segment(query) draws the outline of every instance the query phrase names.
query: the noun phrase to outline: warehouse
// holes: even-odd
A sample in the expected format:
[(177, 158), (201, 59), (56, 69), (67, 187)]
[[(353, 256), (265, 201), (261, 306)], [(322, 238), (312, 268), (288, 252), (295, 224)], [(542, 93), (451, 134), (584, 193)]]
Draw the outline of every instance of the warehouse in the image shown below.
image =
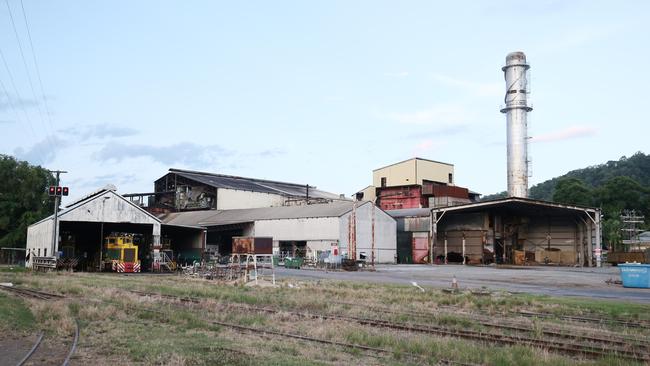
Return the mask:
[(521, 265), (530, 263), (589, 266), (596, 264), (600, 267), (601, 230), (600, 209), (575, 206), (516, 197), (500, 199), (457, 206), (435, 208), (431, 210), (433, 239), (431, 243), (437, 260), (442, 261), (472, 263), (500, 263)]
[(193, 225), (205, 227), (207, 231), (206, 250), (221, 255), (229, 255), (231, 251), (232, 237), (240, 236), (272, 237), (274, 254), (281, 256), (301, 256), (314, 259), (321, 253), (329, 250), (335, 246), (339, 247), (342, 255), (346, 256), (350, 249), (350, 243), (356, 247), (356, 258), (371, 260), (373, 245), (373, 228), (375, 260), (380, 263), (394, 263), (396, 255), (396, 223), (394, 219), (370, 202), (335, 201), (337, 202), (306, 205), (226, 210), (218, 210), (168, 213), (160, 216), (163, 223), (177, 225)]
[(141, 206), (147, 206), (148, 210), (157, 213), (202, 210), (219, 210), (269, 207), (330, 202), (341, 199), (340, 195), (323, 191), (309, 185), (227, 175), (195, 171), (176, 169), (171, 168), (169, 172), (154, 182), (154, 192), (148, 193), (136, 193), (124, 195)]
[[(200, 259), (204, 246), (204, 230), (198, 227), (164, 224), (156, 217), (116, 193), (116, 186), (108, 185), (70, 204), (59, 212), (56, 227), (57, 235), (54, 234), (54, 217), (50, 216), (28, 227), (27, 234), (27, 251), (30, 257), (26, 264), (29, 268), (37, 258), (47, 261), (75, 260), (79, 265), (75, 269), (94, 270), (101, 270), (105, 238), (111, 235), (127, 235), (133, 238), (133, 242), (138, 248), (138, 258), (145, 266), (152, 247), (161, 243), (161, 238), (172, 245), (175, 252), (188, 259)], [(53, 243), (54, 236), (58, 239)]]

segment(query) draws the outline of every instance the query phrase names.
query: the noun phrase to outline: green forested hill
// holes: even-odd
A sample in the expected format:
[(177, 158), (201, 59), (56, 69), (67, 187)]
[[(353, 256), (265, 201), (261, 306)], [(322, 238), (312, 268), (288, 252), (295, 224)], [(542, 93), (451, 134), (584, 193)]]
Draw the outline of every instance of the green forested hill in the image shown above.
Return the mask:
[[(571, 171), (566, 174), (541, 183), (530, 188), (530, 198), (556, 202), (601, 208), (603, 216), (603, 236), (607, 243), (616, 247), (624, 238), (622, 237), (620, 216), (623, 210), (633, 210), (645, 216), (645, 225), (639, 225), (641, 229), (650, 230), (650, 155), (639, 152), (628, 158), (623, 157), (617, 161), (612, 161), (599, 165)], [(482, 200), (487, 200), (505, 197), (506, 191), (492, 195), (484, 196)]]
[[(638, 152), (629, 158), (625, 156), (616, 161), (609, 161), (603, 164), (575, 170), (569, 172), (563, 175), (538, 184), (530, 188), (530, 198), (543, 200), (552, 201), (556, 186), (559, 181), (566, 178), (576, 178), (582, 180), (589, 188), (597, 188), (602, 186), (610, 179), (623, 176), (631, 178), (640, 184), (645, 187), (650, 187), (650, 155)], [(498, 193), (484, 196), (481, 200), (487, 200), (505, 197), (506, 191)]]
[(559, 180), (566, 178), (578, 178), (591, 188), (597, 188), (602, 186), (609, 180), (615, 177), (625, 176), (634, 180), (645, 187), (650, 187), (650, 156), (638, 151), (637, 153), (628, 158), (625, 156), (616, 161), (609, 161), (606, 163), (581, 169), (571, 171), (562, 176), (551, 179), (531, 187), (530, 192), (530, 197), (535, 199), (548, 200), (552, 200), (555, 188)]

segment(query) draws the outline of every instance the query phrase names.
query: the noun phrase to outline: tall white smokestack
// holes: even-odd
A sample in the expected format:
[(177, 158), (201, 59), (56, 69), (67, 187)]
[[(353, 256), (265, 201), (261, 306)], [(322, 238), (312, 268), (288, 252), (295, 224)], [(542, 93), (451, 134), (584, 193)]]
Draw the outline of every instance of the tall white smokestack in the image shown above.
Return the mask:
[(506, 83), (505, 106), (501, 112), (506, 114), (507, 124), (507, 191), (509, 197), (528, 197), (528, 178), (527, 125), (527, 115), (532, 109), (527, 103), (527, 71), (530, 67), (526, 62), (526, 55), (522, 52), (512, 52), (506, 56), (506, 64), (503, 68)]

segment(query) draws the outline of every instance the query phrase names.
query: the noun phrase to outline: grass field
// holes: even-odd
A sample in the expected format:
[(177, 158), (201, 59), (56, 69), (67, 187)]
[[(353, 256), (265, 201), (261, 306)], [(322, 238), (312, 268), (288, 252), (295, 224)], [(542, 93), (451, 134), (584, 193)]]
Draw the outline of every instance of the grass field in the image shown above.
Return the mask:
[[(172, 275), (159, 276), (76, 273), (42, 273), (0, 271), (0, 282), (12, 282), (16, 286), (66, 295), (61, 300), (19, 299), (0, 290), (0, 327), (4, 336), (45, 331), (47, 337), (71, 337), (76, 319), (80, 325), (80, 341), (72, 364), (88, 363), (105, 364), (119, 362), (123, 364), (200, 365), (228, 364), (243, 365), (302, 365), (341, 364), (386, 365), (451, 363), (505, 365), (571, 365), (575, 364), (626, 365), (636, 363), (613, 354), (599, 357), (557, 352), (536, 346), (479, 341), (375, 326), (334, 318), (325, 319), (303, 314), (320, 314), (353, 319), (373, 319), (413, 327), (438, 327), (453, 331), (478, 331), (507, 336), (523, 336), (520, 330), (497, 329), (485, 324), (516, 322), (526, 328), (525, 337), (544, 340), (549, 337), (547, 330), (629, 340), (631, 346), (642, 347), (649, 342), (650, 330), (615, 324), (573, 323), (560, 318), (565, 315), (636, 322), (650, 322), (650, 305), (502, 293), (474, 294), (468, 292), (450, 293), (429, 289), (423, 292), (414, 287), (346, 282), (298, 282), (286, 280), (273, 287), (238, 286)], [(517, 315), (520, 310), (548, 314), (549, 318), (533, 319)], [(342, 344), (338, 345), (299, 339), (303, 336)], [(170, 296), (143, 296), (132, 291), (142, 291)], [(192, 301), (182, 301), (172, 296), (192, 297)], [(239, 325), (249, 330), (219, 324)], [(368, 346), (369, 350), (349, 345)]]

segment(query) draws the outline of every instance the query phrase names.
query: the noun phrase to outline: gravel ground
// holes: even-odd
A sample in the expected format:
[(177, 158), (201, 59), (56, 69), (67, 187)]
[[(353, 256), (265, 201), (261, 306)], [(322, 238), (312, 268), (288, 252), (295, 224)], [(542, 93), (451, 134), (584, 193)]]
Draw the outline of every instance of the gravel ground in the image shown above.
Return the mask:
[(305, 269), (300, 270), (280, 268), (276, 268), (277, 278), (324, 279), (402, 284), (410, 284), (413, 280), (421, 286), (441, 288), (450, 287), (454, 275), (461, 288), (479, 288), (483, 287), (494, 290), (558, 296), (571, 296), (604, 299), (612, 299), (644, 303), (650, 303), (650, 289), (625, 288), (620, 285), (609, 285), (604, 281), (620, 279), (619, 269), (615, 267), (592, 268), (552, 267), (517, 267), (503, 268), (490, 266), (434, 265), (377, 265), (375, 272), (366, 271), (354, 272), (327, 272), (319, 270)]

